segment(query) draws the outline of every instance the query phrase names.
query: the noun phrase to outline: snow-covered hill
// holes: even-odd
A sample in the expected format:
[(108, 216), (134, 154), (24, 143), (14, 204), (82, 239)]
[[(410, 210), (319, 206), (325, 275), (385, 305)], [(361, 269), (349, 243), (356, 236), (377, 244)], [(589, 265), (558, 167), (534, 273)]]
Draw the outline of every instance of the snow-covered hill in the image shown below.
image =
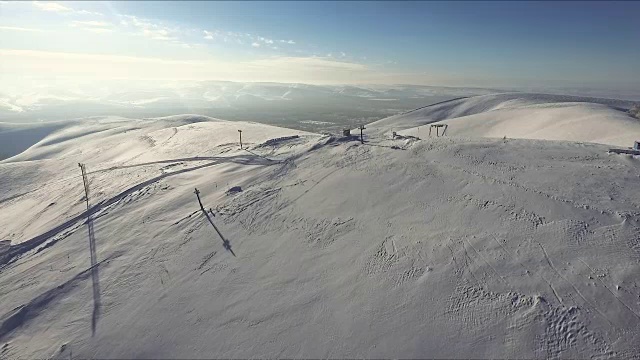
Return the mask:
[[(0, 271), (0, 357), (120, 358), (269, 357), (329, 358), (364, 357), (584, 358), (637, 357), (640, 340), (640, 195), (636, 189), (640, 174), (637, 159), (606, 153), (609, 146), (582, 142), (489, 138), (461, 136), (388, 139), (383, 121), (373, 126), (367, 143), (246, 122), (232, 122), (195, 116), (181, 116), (150, 120), (98, 118), (68, 124), (40, 138), (27, 150), (0, 163)], [(471, 114), (469, 99), (454, 101), (458, 109), (433, 106), (451, 114), (433, 121)], [(86, 164), (89, 178), (91, 222), (87, 218), (79, 161)], [(406, 116), (391, 125), (395, 129), (415, 127)], [(529, 103), (509, 111), (535, 112), (537, 105)], [(242, 130), (244, 149), (238, 147), (238, 129)], [(91, 267), (91, 246), (95, 246), (95, 265)], [(200, 192), (204, 214), (193, 190)]]
[(27, 149), (51, 133), (67, 126), (69, 122), (51, 122), (44, 124), (20, 124), (0, 123), (0, 160), (16, 155)]
[(632, 146), (634, 140), (640, 139), (640, 121), (625, 112), (632, 106), (632, 102), (616, 100), (541, 94), (502, 93), (450, 100), (380, 120), (368, 125), (370, 132), (389, 135), (390, 130), (398, 131), (400, 134), (421, 137), (428, 137), (429, 127), (425, 125), (437, 122), (448, 125), (447, 134), (453, 136), (501, 137), (594, 142), (622, 146)]

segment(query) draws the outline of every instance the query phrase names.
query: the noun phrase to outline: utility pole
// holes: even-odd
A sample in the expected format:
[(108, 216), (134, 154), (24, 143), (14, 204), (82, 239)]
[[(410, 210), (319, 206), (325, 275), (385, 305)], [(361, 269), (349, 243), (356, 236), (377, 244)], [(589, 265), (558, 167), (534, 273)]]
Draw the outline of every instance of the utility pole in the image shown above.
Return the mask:
[(203, 212), (204, 211), (205, 211), (199, 195), (200, 193), (200, 192), (196, 187), (194, 193), (196, 194), (199, 204)]
[(359, 130), (360, 128), (361, 136), (361, 143), (364, 144), (363, 135), (363, 130), (366, 129), (364, 125), (360, 125)]
[(79, 163), (78, 164), (81, 169), (81, 173), (82, 173), (84, 187), (85, 193), (85, 197), (87, 209), (87, 215), (89, 212), (89, 190), (88, 183), (86, 175), (86, 168), (85, 164)]
[(242, 130), (238, 130), (239, 134), (240, 149), (242, 149)]

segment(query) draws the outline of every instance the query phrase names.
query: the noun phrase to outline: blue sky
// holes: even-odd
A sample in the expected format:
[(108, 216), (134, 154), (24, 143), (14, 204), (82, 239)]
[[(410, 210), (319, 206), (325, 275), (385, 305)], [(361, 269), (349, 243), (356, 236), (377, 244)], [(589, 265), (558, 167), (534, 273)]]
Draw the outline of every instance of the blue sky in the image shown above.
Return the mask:
[(593, 86), (640, 88), (640, 2), (483, 2), (479, 1), (347, 2), (292, 1), (280, 2), (155, 2), (113, 1), (109, 2), (0, 2), (0, 65), (4, 73), (21, 74), (55, 73), (61, 76), (156, 79), (205, 79), (323, 83), (406, 83), (459, 86)]

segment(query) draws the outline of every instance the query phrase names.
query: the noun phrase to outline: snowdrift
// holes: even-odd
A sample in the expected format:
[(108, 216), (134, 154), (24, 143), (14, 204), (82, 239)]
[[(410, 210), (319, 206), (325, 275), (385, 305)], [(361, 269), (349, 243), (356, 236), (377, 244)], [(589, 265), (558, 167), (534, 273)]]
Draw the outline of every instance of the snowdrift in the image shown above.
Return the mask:
[[(159, 120), (88, 121), (56, 131), (22, 153), (0, 163), (0, 294), (0, 353), (2, 358), (120, 358), (271, 357), (326, 358), (367, 357), (540, 358), (637, 357), (640, 340), (640, 194), (636, 189), (640, 172), (637, 158), (608, 154), (606, 145), (579, 142), (457, 137), (391, 139), (373, 134), (366, 143), (257, 124), (177, 117)], [(87, 165), (90, 192), (88, 212), (78, 162)], [(243, 130), (243, 150), (238, 147), (238, 129)]]
[(391, 130), (407, 135), (422, 137), (428, 136), (429, 127), (425, 125), (437, 122), (448, 125), (447, 134), (463, 136), (499, 137), (592, 142), (621, 146), (632, 146), (634, 140), (640, 139), (640, 121), (628, 115), (625, 111), (632, 106), (631, 102), (616, 100), (540, 94), (507, 93), (505, 94), (487, 95), (451, 100), (380, 120), (367, 125), (371, 133), (388, 135)]

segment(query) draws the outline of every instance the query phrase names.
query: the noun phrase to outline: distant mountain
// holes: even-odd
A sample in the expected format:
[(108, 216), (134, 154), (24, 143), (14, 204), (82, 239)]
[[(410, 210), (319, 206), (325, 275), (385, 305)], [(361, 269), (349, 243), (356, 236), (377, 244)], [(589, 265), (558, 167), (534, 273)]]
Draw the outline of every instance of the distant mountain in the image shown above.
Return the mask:
[[(380, 85), (357, 86), (345, 85), (326, 86), (303, 84), (263, 83), (244, 83), (221, 81), (186, 82), (178, 83), (139, 83), (123, 81), (59, 88), (49, 86), (39, 87), (28, 91), (0, 94), (0, 121), (11, 122), (30, 122), (36, 120), (65, 120), (90, 116), (154, 117), (185, 113), (198, 113), (233, 120), (249, 120), (294, 127), (304, 130), (317, 130), (338, 129), (351, 122), (368, 122), (431, 103), (455, 97), (494, 93), (499, 90), (490, 89), (456, 88), (400, 85), (396, 86)], [(319, 128), (308, 121), (332, 124)]]

